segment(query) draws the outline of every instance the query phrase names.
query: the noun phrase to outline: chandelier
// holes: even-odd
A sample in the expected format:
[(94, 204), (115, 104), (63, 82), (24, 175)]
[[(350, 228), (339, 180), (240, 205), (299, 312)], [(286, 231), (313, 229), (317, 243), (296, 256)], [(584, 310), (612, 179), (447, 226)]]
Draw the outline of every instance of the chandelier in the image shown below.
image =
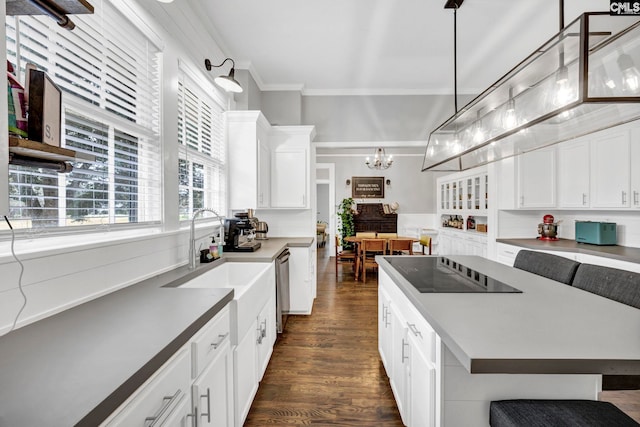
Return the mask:
[(393, 162), (392, 155), (386, 156), (384, 148), (377, 148), (374, 155), (373, 163), (369, 157), (366, 158), (365, 164), (371, 169), (376, 169), (378, 170), (387, 169), (391, 166)]

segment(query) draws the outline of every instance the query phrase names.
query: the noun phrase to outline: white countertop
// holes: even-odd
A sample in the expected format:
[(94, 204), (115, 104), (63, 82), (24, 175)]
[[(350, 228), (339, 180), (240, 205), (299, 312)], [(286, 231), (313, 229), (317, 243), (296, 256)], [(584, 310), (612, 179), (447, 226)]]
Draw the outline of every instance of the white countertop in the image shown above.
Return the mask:
[(470, 256), (448, 256), (453, 260), (519, 289), (523, 293), (420, 293), (407, 281), (382, 257), (378, 257), (379, 265), (392, 279), (438, 333), (446, 345), (470, 373), (519, 373), (546, 374), (567, 373), (640, 374), (640, 310), (603, 297), (480, 257)]

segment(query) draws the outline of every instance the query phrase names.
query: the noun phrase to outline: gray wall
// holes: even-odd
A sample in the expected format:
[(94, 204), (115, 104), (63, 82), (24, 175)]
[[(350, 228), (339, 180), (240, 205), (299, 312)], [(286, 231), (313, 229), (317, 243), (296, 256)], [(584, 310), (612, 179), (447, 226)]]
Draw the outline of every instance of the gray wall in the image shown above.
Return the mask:
[(329, 184), (322, 184), (318, 183), (317, 186), (317, 221), (323, 221), (327, 224), (330, 224), (329, 199)]
[(264, 115), (272, 125), (301, 125), (302, 99), (302, 94), (298, 91), (267, 91), (262, 93), (262, 110)]
[(233, 94), (236, 104), (235, 108), (242, 111), (249, 110), (263, 110), (262, 103), (262, 93), (252, 75), (246, 70), (241, 70), (235, 69), (235, 79), (239, 82), (243, 89), (242, 93)]
[(348, 154), (325, 154), (317, 155), (317, 162), (335, 164), (336, 194), (336, 203), (340, 203), (345, 198), (352, 197), (352, 185), (346, 185), (346, 180), (356, 176), (381, 176), (391, 181), (390, 185), (385, 185), (385, 195), (384, 199), (357, 200), (361, 202), (368, 202), (387, 203), (398, 202), (400, 206), (398, 214), (420, 214), (436, 212), (436, 198), (435, 187), (437, 177), (442, 175), (430, 172), (421, 173), (422, 155), (399, 155), (391, 148), (386, 151), (394, 156), (394, 162), (391, 168), (383, 171), (376, 171), (369, 169), (365, 164), (365, 157), (371, 153), (358, 155)]

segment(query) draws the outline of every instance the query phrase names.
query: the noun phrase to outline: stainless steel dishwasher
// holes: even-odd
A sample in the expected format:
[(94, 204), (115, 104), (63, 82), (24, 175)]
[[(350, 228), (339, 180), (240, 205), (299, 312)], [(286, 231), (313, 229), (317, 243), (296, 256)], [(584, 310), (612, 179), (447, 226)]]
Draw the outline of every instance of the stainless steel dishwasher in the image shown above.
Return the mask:
[(284, 249), (276, 258), (276, 314), (277, 332), (281, 334), (284, 330), (290, 306), (289, 275), (289, 262), (290, 252), (288, 249)]

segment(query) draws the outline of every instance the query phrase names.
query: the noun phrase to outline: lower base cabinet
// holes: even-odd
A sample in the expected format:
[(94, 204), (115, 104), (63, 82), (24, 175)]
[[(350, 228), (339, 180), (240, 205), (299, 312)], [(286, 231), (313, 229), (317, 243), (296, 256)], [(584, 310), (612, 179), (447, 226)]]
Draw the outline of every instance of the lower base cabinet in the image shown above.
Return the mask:
[(227, 306), (211, 320), (188, 342), (177, 352), (135, 392), (105, 421), (101, 425), (110, 427), (117, 426), (182, 426), (221, 426), (230, 427), (234, 425), (233, 401), (232, 360), (230, 341), (230, 322), (229, 307)]
[(395, 286), (383, 270), (379, 272), (379, 349), (403, 423), (411, 427), (436, 427), (438, 417), (437, 404), (440, 394), (437, 385), (437, 367), (440, 363), (440, 341), (435, 332)]
[(289, 265), (290, 272), (289, 276), (290, 280), (290, 307), (289, 314), (300, 314), (307, 315), (311, 314), (315, 293), (316, 280), (315, 267), (316, 260), (315, 251), (315, 243), (308, 247), (289, 247), (290, 254)]

